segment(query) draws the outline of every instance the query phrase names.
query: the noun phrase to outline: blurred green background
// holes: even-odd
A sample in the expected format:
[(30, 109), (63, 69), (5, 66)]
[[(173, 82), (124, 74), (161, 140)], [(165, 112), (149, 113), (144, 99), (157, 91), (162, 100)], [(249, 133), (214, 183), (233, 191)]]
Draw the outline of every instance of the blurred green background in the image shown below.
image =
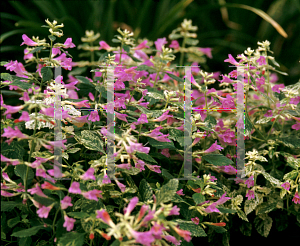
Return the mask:
[[(60, 23), (64, 23), (64, 36), (58, 41), (63, 42), (68, 37), (72, 37), (73, 41), (77, 47), (81, 42), (80, 38), (85, 35), (85, 30), (93, 30), (102, 34), (99, 40), (105, 40), (109, 45), (114, 45), (111, 41), (118, 27), (130, 29), (135, 32), (135, 38), (147, 38), (154, 41), (158, 38), (167, 37), (185, 18), (193, 20), (192, 24), (199, 26), (197, 31), (199, 42), (198, 47), (212, 47), (213, 59), (207, 61), (210, 72), (219, 71), (224, 74), (232, 70), (224, 60), (231, 54), (235, 57), (249, 47), (253, 49), (257, 48), (257, 41), (269, 40), (276, 60), (280, 65), (280, 70), (288, 73), (289, 77), (278, 74), (281, 83), (288, 85), (296, 83), (300, 76), (300, 0), (226, 0), (196, 0), (131, 0), (65, 1), (54, 0), (50, 1), (1, 1), (1, 61), (16, 60), (23, 63), (23, 51), (25, 47), (19, 45), (23, 42), (21, 37), (25, 32), (29, 37), (36, 36), (47, 39), (48, 29), (41, 27), (47, 17), (51, 21), (56, 20)], [(273, 26), (253, 12), (233, 5), (234, 4), (241, 4), (250, 6), (263, 11), (276, 21), (287, 33), (287, 38), (282, 37)], [(77, 56), (80, 52), (76, 48), (69, 51), (76, 61), (81, 59)], [(222, 9), (220, 4), (225, 4)]]

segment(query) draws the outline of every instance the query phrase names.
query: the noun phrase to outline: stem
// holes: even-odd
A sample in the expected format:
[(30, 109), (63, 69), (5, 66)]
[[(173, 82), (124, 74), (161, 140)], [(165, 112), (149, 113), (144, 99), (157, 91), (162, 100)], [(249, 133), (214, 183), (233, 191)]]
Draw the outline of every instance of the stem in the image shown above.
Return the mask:
[[(182, 49), (181, 53), (179, 66), (182, 66), (183, 64), (184, 52)], [(186, 40), (186, 36), (184, 36), (182, 47), (183, 50), (185, 47)]]
[(55, 215), (52, 226), (53, 228), (53, 236), (55, 233), (55, 224), (58, 213), (60, 209), (61, 208), (58, 208)]
[[(33, 150), (34, 148), (35, 150), (35, 142), (34, 140), (36, 139), (33, 139), (32, 142), (30, 152), (28, 159), (28, 162), (31, 162), (31, 157)], [(26, 173), (26, 177), (24, 181), (25, 191), (26, 194), (27, 192), (27, 181), (29, 170), (29, 166), (27, 166)], [(35, 107), (35, 126), (33, 136), (34, 137), (36, 133), (37, 125), (37, 107)]]
[(157, 79), (158, 76), (161, 71), (161, 66), (159, 66), (159, 69), (156, 74), (155, 80), (153, 86), (153, 88), (155, 88)]
[(51, 43), (49, 57), (49, 61), (51, 61), (52, 55), (52, 51), (53, 41), (51, 40), (50, 39)]
[[(267, 71), (267, 94), (269, 98), (271, 96), (269, 95), (270, 93), (270, 89), (269, 74), (270, 76), (269, 71), (268, 62), (267, 51), (265, 53), (266, 57)], [(270, 108), (270, 101), (268, 97), (268, 107)]]
[(142, 124), (140, 124), (139, 128), (138, 141), (139, 143), (139, 139), (141, 128), (142, 128)]
[(122, 49), (123, 45), (123, 41), (121, 42), (120, 53), (120, 59), (119, 64), (121, 64), (122, 55), (122, 51), (123, 47)]

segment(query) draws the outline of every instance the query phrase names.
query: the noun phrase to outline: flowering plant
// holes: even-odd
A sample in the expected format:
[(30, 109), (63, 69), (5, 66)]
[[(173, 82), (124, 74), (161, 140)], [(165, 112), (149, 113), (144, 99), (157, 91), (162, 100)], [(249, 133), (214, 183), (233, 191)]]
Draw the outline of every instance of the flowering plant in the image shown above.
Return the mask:
[[(215, 233), (223, 233), (225, 242), (229, 239), (228, 232), (232, 226), (231, 220), (235, 214), (244, 221), (249, 222), (247, 215), (254, 211), (257, 216), (254, 221), (257, 232), (267, 237), (272, 226), (271, 211), (281, 209), (295, 215), (299, 212), (300, 172), (299, 151), (300, 107), (300, 82), (292, 86), (277, 85), (278, 78), (274, 72), (284, 73), (270, 65), (279, 66), (270, 54), (269, 41), (258, 42), (259, 47), (254, 51), (249, 48), (236, 59), (231, 55), (224, 61), (244, 69), (242, 73), (234, 70), (220, 79), (220, 72), (209, 73), (198, 67), (191, 68), (192, 100), (195, 109), (206, 109), (192, 112), (192, 155), (194, 172), (184, 177), (184, 116), (183, 69), (175, 70), (174, 62), (177, 52), (181, 53), (179, 65), (194, 65), (205, 63), (206, 57), (212, 58), (211, 48), (196, 47), (196, 27), (186, 20), (169, 37), (172, 41), (169, 45), (165, 37), (153, 42), (145, 39), (136, 44), (131, 32), (119, 29), (114, 41), (119, 47), (110, 47), (103, 39), (95, 45), (101, 34), (88, 31), (78, 48), (86, 51), (81, 57), (88, 56), (90, 60), (74, 62), (67, 49), (76, 47), (68, 37), (63, 43), (53, 43), (63, 36), (62, 24), (45, 20), (50, 33), (49, 42), (22, 34), (25, 64), (37, 66), (32, 73), (27, 71), (22, 63), (17, 61), (1, 62), (1, 65), (15, 74), (1, 73), (1, 88), (7, 86), (18, 93), (20, 101), (14, 106), (6, 104), (1, 94), (2, 151), (1, 157), (2, 179), (1, 186), (2, 212), (14, 211), (18, 216), (10, 218), (3, 213), (5, 239), (8, 232), (23, 245), (31, 245), (34, 239), (42, 237), (42, 231), (46, 231), (50, 245), (65, 245), (185, 245), (195, 237), (209, 237), (210, 242)], [(243, 122), (235, 120), (236, 115), (225, 110), (235, 110), (237, 103), (237, 83), (244, 82), (245, 96), (245, 128), (246, 148), (245, 179), (236, 178), (232, 181), (227, 178), (238, 173), (233, 163), (236, 159), (236, 127), (243, 128)], [(115, 137), (116, 142), (113, 156), (116, 164), (113, 175), (109, 176), (108, 158), (104, 150), (112, 134), (107, 123), (110, 96), (107, 87), (109, 83), (112, 65), (114, 69)], [(61, 176), (57, 175), (54, 156), (57, 148), (62, 150)], [(67, 81), (61, 75), (53, 77), (52, 67), (62, 67), (69, 72)], [(57, 141), (52, 129), (61, 124), (61, 141)], [(61, 120), (57, 121), (55, 109), (58, 100), (62, 107)], [(217, 80), (226, 88), (219, 91), (208, 86), (214, 85)], [(49, 51), (49, 56), (40, 58), (41, 51)], [(178, 43), (178, 38), (183, 38), (182, 46)], [(242, 227), (243, 233), (247, 233), (248, 227)], [(44, 245), (43, 240), (35, 245)], [(57, 92), (62, 96), (57, 99)]]

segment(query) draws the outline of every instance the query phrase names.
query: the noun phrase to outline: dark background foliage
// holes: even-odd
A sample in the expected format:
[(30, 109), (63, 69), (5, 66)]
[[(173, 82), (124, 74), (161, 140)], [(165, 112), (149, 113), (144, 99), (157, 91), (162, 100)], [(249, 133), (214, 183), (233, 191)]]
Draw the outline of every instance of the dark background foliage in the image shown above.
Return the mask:
[[(299, 56), (300, 52), (300, 26), (300, 2), (296, 0), (258, 0), (254, 1), (248, 0), (228, 0), (225, 6), (228, 13), (228, 19), (221, 11), (220, 5), (226, 1), (221, 0), (138, 0), (127, 0), (61, 1), (57, 0), (49, 1), (34, 1), (1, 1), (1, 60), (15, 60), (22, 61), (24, 47), (20, 45), (22, 41), (21, 35), (25, 32), (29, 37), (36, 36), (47, 39), (48, 29), (41, 27), (47, 17), (51, 21), (56, 20), (60, 23), (64, 23), (64, 36), (60, 39), (61, 43), (68, 37), (72, 37), (74, 43), (78, 46), (81, 42), (80, 38), (85, 35), (85, 30), (93, 30), (101, 34), (99, 41), (103, 40), (113, 46), (112, 39), (118, 27), (130, 29), (135, 32), (135, 38), (147, 38), (154, 41), (158, 38), (166, 37), (182, 22), (184, 18), (191, 19), (198, 28), (199, 47), (213, 47), (213, 59), (208, 61), (209, 70), (228, 74), (231, 70), (224, 61), (230, 53), (235, 57), (249, 47), (253, 49), (257, 48), (257, 41), (269, 40), (276, 59), (280, 66), (281, 70), (288, 73), (288, 77), (280, 75), (280, 83), (287, 85), (294, 84), (299, 80), (300, 72)], [(231, 6), (233, 3), (242, 4), (261, 9), (272, 17), (288, 34), (287, 39), (282, 36), (267, 22), (251, 11)], [(79, 60), (79, 51), (75, 49), (70, 50), (75, 62)]]

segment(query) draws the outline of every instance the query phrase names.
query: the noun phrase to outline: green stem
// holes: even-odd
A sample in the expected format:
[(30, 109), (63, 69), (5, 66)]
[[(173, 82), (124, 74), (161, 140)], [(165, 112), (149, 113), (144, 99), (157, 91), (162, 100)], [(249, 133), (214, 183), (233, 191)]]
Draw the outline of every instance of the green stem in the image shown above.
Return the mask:
[(55, 233), (55, 224), (59, 210), (60, 210), (60, 207), (59, 207), (56, 212), (53, 222), (52, 226), (53, 230), (53, 236)]
[[(33, 149), (35, 149), (35, 139), (30, 140), (32, 141), (29, 157), (28, 156), (28, 161), (30, 164), (31, 160), (31, 156), (33, 152)], [(26, 173), (26, 177), (24, 181), (25, 191), (26, 194), (27, 192), (27, 181), (29, 170), (29, 166), (27, 166)], [(35, 137), (37, 126), (37, 107), (35, 107), (35, 126), (34, 130), (33, 137)]]
[(139, 142), (140, 132), (141, 132), (142, 124), (140, 124), (139, 128), (138, 141), (136, 142)]
[(159, 66), (159, 68), (156, 74), (155, 80), (153, 86), (153, 88), (155, 88), (157, 80), (157, 76), (158, 78), (160, 71), (161, 73), (161, 68), (163, 67)]
[(120, 51), (120, 59), (119, 64), (121, 64), (122, 54), (123, 45), (123, 41), (121, 42)]
[(50, 39), (51, 43), (49, 57), (49, 61), (51, 61), (52, 55), (52, 53), (53, 41), (51, 40)]
[[(181, 53), (179, 66), (182, 66), (183, 64), (184, 52), (182, 49)], [(184, 36), (182, 47), (183, 50), (185, 48), (186, 40), (186, 36)]]

